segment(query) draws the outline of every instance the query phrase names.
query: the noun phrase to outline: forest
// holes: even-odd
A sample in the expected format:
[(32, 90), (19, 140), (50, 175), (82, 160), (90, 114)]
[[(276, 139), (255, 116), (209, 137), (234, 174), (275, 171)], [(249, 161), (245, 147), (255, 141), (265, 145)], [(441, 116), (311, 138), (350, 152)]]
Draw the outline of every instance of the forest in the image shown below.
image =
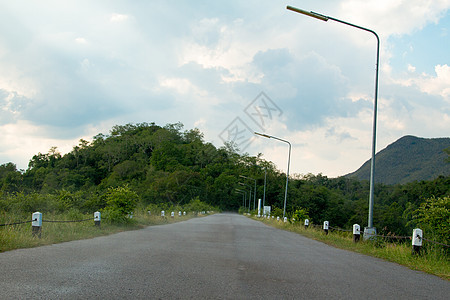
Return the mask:
[[(125, 187), (137, 195), (139, 207), (154, 205), (162, 208), (188, 204), (196, 199), (225, 211), (248, 210), (248, 198), (253, 190), (256, 179), (256, 199), (264, 197), (264, 181), (266, 177), (265, 204), (271, 206), (274, 215), (282, 213), (286, 180), (286, 175), (272, 163), (263, 159), (261, 154), (254, 156), (242, 154), (230, 143), (218, 148), (204, 140), (203, 134), (197, 129), (184, 130), (181, 123), (160, 126), (153, 123), (140, 123), (113, 126), (108, 135), (97, 134), (91, 142), (82, 139), (69, 153), (61, 155), (54, 146), (46, 154), (38, 153), (32, 157), (26, 170), (18, 170), (13, 162), (0, 165), (0, 212), (28, 213), (35, 211), (61, 211), (72, 209), (85, 213), (103, 209), (106, 205), (105, 196), (110, 188)], [(402, 235), (410, 234), (413, 228), (420, 226), (444, 243), (449, 243), (450, 229), (450, 177), (441, 176), (431, 181), (417, 181), (395, 185), (375, 184), (374, 225), (380, 233)], [(314, 223), (319, 224), (325, 220), (329, 221), (331, 226), (349, 229), (355, 223), (367, 226), (369, 182), (345, 177), (329, 178), (320, 174), (292, 175), (289, 180), (286, 212), (289, 217), (301, 215), (306, 216)], [(250, 201), (250, 209), (254, 209), (254, 202)], [(246, 195), (237, 190), (245, 190)]]

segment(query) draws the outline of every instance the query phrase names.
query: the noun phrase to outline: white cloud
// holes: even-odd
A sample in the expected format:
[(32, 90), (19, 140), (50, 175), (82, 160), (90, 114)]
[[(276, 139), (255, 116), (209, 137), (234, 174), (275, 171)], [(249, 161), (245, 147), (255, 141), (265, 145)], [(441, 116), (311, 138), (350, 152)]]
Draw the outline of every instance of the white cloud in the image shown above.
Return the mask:
[(364, 1), (354, 0), (347, 0), (341, 2), (340, 14), (344, 20), (353, 21), (356, 25), (365, 26), (383, 34), (385, 37), (396, 34), (409, 34), (416, 30), (420, 30), (427, 24), (431, 22), (436, 23), (450, 7), (450, 0), (411, 0), (407, 1), (401, 0), (368, 0)]
[(75, 39), (75, 42), (81, 44), (87, 44), (87, 40), (84, 38), (79, 37)]
[[(353, 171), (370, 156), (372, 121), (374, 63), (374, 39), (366, 33), (300, 16), (286, 10), (283, 1), (230, 1), (199, 6), (181, 1), (176, 5), (159, 2), (143, 2), (138, 5), (119, 2), (68, 2), (63, 5), (31, 4), (30, 10), (23, 10), (25, 2), (19, 0), (6, 3), (8, 14), (0, 11), (0, 31), (0, 97), (1, 137), (9, 143), (0, 150), (0, 161), (27, 161), (38, 152), (46, 152), (52, 146), (70, 150), (82, 136), (90, 137), (115, 125), (131, 122), (156, 122), (161, 125), (181, 121), (187, 128), (198, 127), (205, 133), (205, 139), (220, 142), (218, 135), (236, 116), (246, 117), (242, 110), (262, 91), (266, 92), (284, 112), (283, 117), (266, 128), (270, 133), (294, 140), (292, 173), (322, 172), (332, 177)], [(382, 38), (379, 105), (379, 149), (405, 134), (436, 136), (448, 135), (449, 121), (449, 72), (448, 61), (437, 62), (434, 74), (423, 74), (420, 60), (404, 62), (402, 71), (389, 63), (396, 45), (389, 45), (389, 35), (413, 34), (428, 24), (439, 21), (450, 5), (450, 1), (377, 1), (313, 1), (305, 0), (303, 8), (326, 14), (376, 30)], [(270, 146), (266, 141), (252, 148), (255, 153), (262, 152), (267, 159), (273, 159), (280, 168), (285, 168), (287, 149), (281, 145)], [(91, 124), (104, 124), (90, 131)], [(31, 13), (39, 6), (40, 14)]]
[(8, 143), (3, 143), (0, 149), (0, 155), (15, 163), (19, 169), (26, 169), (31, 158), (39, 152), (43, 153), (47, 153), (50, 148), (57, 145), (59, 151), (63, 153), (68, 153), (77, 142), (78, 138), (71, 140), (65, 140), (57, 138), (52, 138), (45, 136), (43, 127), (33, 125), (25, 121), (20, 121), (16, 123), (12, 123), (0, 126), (0, 139), (4, 141), (8, 141)]
[(407, 69), (411, 72), (400, 77), (395, 77), (391, 74), (387, 74), (390, 82), (403, 86), (408, 87), (418, 88), (421, 92), (436, 96), (440, 96), (444, 99), (450, 100), (450, 66), (446, 64), (435, 66), (435, 75), (432, 75), (424, 73), (420, 74), (414, 74), (415, 68), (411, 66)]
[(416, 71), (416, 67), (412, 66), (413, 65), (408, 64), (407, 68), (409, 72), (414, 73)]
[(182, 95), (191, 95), (196, 96), (205, 97), (208, 95), (207, 91), (203, 90), (196, 86), (189, 80), (185, 78), (162, 78), (159, 82), (160, 86), (162, 87), (171, 89)]
[(422, 75), (422, 78), (413, 80), (419, 86), (420, 90), (429, 94), (434, 95), (440, 95), (445, 99), (450, 100), (450, 66), (446, 65), (439, 65), (435, 66), (435, 70), (436, 76), (432, 76), (425, 74)]
[(125, 14), (123, 14), (113, 13), (112, 15), (111, 13), (110, 20), (112, 22), (123, 22), (127, 20), (128, 20), (129, 16)]

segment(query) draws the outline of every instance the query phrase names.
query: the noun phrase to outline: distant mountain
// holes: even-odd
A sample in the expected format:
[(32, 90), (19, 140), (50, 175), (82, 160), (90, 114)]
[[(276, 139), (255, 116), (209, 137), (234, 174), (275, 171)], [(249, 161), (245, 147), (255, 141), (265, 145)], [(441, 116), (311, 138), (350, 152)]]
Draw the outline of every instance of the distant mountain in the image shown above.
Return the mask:
[[(376, 154), (375, 161), (375, 182), (387, 184), (402, 184), (414, 181), (431, 180), (441, 175), (450, 176), (450, 163), (447, 162), (448, 154), (443, 150), (450, 147), (450, 138), (421, 138), (413, 136), (404, 136)], [(369, 180), (370, 176), (370, 158), (356, 171), (344, 176), (347, 177), (355, 177), (361, 180)]]

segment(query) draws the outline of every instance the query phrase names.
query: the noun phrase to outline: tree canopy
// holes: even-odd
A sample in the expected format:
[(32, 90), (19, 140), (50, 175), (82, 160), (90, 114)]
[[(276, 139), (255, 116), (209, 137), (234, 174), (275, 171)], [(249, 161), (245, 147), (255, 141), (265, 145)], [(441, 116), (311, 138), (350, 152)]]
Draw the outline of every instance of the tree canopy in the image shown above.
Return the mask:
[[(125, 186), (131, 191), (137, 205), (186, 205), (195, 200), (226, 210), (238, 211), (241, 206), (254, 208), (253, 201), (249, 201), (250, 195), (254, 198), (254, 182), (239, 175), (256, 179), (256, 199), (263, 198), (265, 174), (266, 178), (265, 205), (271, 205), (273, 213), (278, 208), (283, 208), (286, 175), (279, 171), (272, 162), (264, 160), (261, 155), (253, 156), (238, 153), (233, 145), (226, 145), (218, 148), (204, 140), (203, 134), (197, 129), (184, 130), (181, 123), (160, 126), (153, 123), (115, 125), (107, 135), (99, 133), (91, 141), (81, 140), (70, 152), (63, 155), (54, 146), (46, 154), (38, 153), (31, 158), (27, 170), (19, 171), (13, 163), (0, 164), (0, 210), (9, 210), (21, 207), (28, 209), (36, 207), (31, 203), (44, 203), (43, 197), (59, 199), (60, 209), (71, 207), (86, 211), (111, 206), (111, 191), (118, 191)], [(312, 222), (320, 223), (327, 219), (333, 226), (350, 228), (355, 222), (366, 227), (367, 221), (369, 190), (369, 181), (343, 177), (331, 178), (321, 175), (306, 174), (290, 177), (287, 206), (287, 214), (298, 218), (307, 215)], [(427, 219), (423, 203), (433, 197), (449, 201), (450, 187), (450, 177), (441, 176), (431, 181), (416, 181), (404, 184), (392, 185), (376, 184), (375, 191), (374, 225), (382, 231), (406, 235), (413, 227)], [(37, 199), (23, 206), (10, 199), (12, 195)], [(246, 194), (236, 193), (237, 189), (244, 190)]]

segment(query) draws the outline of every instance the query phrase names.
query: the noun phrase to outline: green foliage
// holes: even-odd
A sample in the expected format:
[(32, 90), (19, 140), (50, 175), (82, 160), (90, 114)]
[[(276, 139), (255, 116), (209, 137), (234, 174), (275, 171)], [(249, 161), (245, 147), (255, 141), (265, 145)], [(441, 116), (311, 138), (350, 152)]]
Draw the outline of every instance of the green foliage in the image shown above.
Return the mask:
[[(159, 126), (153, 123), (115, 125), (108, 134), (98, 134), (90, 141), (82, 140), (68, 153), (61, 155), (54, 146), (45, 154), (39, 153), (33, 156), (26, 171), (19, 171), (13, 163), (0, 165), (0, 212), (27, 214), (35, 211), (61, 213), (71, 211), (91, 214), (98, 210), (103, 211), (106, 219), (128, 221), (126, 212), (111, 202), (111, 189), (125, 188), (134, 192), (137, 204), (141, 210), (146, 207), (153, 211), (155, 207), (169, 211), (206, 211), (211, 210), (248, 211), (249, 201), (253, 209), (254, 182), (238, 176), (242, 175), (255, 179), (257, 200), (265, 193), (265, 205), (272, 206), (272, 215), (283, 217), (283, 211), (278, 207), (283, 207), (286, 175), (276, 169), (274, 164), (263, 159), (261, 154), (251, 157), (246, 154), (240, 155), (234, 144), (228, 144), (219, 148), (204, 141), (203, 135), (198, 129), (184, 130), (181, 123)], [(290, 175), (286, 212), (286, 216), (294, 216), (298, 210), (306, 209), (309, 219), (320, 223), (327, 219), (334, 226), (349, 229), (356, 222), (363, 227), (367, 225), (369, 182), (344, 177), (329, 178), (321, 174)], [(450, 196), (450, 176), (441, 176), (435, 179), (426, 181), (414, 181), (403, 184), (392, 185), (376, 184), (375, 191), (374, 224), (382, 233), (409, 234), (415, 225), (414, 213), (427, 198)], [(402, 139), (406, 146), (415, 141), (421, 145), (422, 140)], [(423, 146), (413, 150), (411, 155), (420, 155)], [(242, 195), (235, 192), (238, 187), (246, 193), (243, 200)], [(377, 167), (377, 178), (386, 174)], [(250, 187), (240, 185), (239, 182), (249, 184)], [(264, 191), (265, 172), (267, 185)], [(448, 169), (450, 165), (442, 163)]]
[(18, 192), (21, 187), (21, 180), (22, 174), (16, 169), (16, 165), (12, 163), (8, 163), (0, 165), (0, 191), (13, 192)]
[(106, 200), (106, 206), (103, 210), (104, 215), (104, 219), (112, 223), (124, 223), (129, 222), (130, 218), (128, 216), (132, 214), (137, 205), (139, 198), (139, 196), (127, 186), (123, 186), (121, 187), (113, 188), (109, 188), (105, 196)]
[(450, 147), (445, 149), (444, 150), (444, 151), (447, 155), (446, 162), (449, 163), (450, 163)]
[(283, 216), (283, 209), (277, 207), (273, 207), (271, 211), (271, 216), (278, 217), (282, 218)]
[(186, 211), (193, 212), (212, 211), (219, 211), (219, 209), (201, 201), (199, 198), (200, 197), (196, 197), (193, 199), (184, 207)]
[(248, 209), (245, 207), (241, 206), (238, 211), (239, 214), (243, 214), (248, 212)]
[(313, 222), (311, 218), (310, 220), (310, 217), (308, 213), (308, 210), (303, 208), (298, 208), (300, 209), (296, 209), (292, 216), (297, 222), (300, 221), (305, 221), (303, 220), (308, 219), (312, 224)]
[(437, 238), (443, 243), (448, 244), (450, 243), (450, 196), (445, 196), (443, 197), (431, 197), (421, 204), (418, 210), (416, 210), (416, 215), (415, 219), (420, 227), (422, 227), (426, 235), (427, 229)]

